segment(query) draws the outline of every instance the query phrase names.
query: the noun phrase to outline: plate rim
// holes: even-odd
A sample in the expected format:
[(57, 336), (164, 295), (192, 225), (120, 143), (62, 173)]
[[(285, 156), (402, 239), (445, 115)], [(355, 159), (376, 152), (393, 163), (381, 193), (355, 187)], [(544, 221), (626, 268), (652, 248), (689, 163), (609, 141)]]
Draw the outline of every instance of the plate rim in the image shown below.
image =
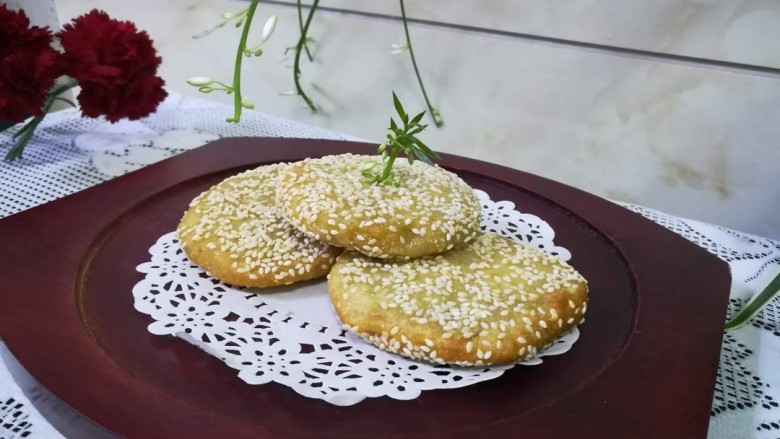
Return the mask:
[[(85, 216), (78, 206), (104, 210), (87, 212), (95, 215), (82, 219), (90, 225), (70, 232), (78, 245), (58, 251), (79, 261), (77, 271), (90, 257), (89, 252), (95, 245), (94, 239), (136, 204), (191, 178), (248, 165), (291, 160), (340, 152), (372, 153), (375, 145), (367, 143), (317, 139), (247, 138), (230, 138), (214, 141), (207, 145), (73, 194), (0, 220), (0, 236), (10, 236), (12, 244), (21, 242), (21, 255), (11, 251), (0, 255), (0, 274), (8, 285), (0, 294), (8, 306), (0, 307), (0, 334), (11, 351), (32, 376), (72, 407), (107, 428), (126, 435), (141, 434), (139, 422), (117, 422), (95, 396), (107, 397), (97, 384), (83, 390), (68, 378), (75, 368), (67, 367), (52, 373), (45, 350), (25, 341), (29, 336), (42, 342), (51, 341), (45, 329), (52, 330), (51, 323), (65, 323), (65, 334), (77, 339), (74, 352), (63, 351), (63, 347), (49, 347), (60, 354), (83, 356), (84, 360), (115, 366), (121, 373), (109, 370), (94, 379), (110, 381), (115, 388), (127, 391), (131, 396), (141, 394), (155, 403), (180, 404), (179, 410), (195, 410), (205, 415), (187, 420), (191, 430), (202, 434), (210, 431), (208, 418), (214, 414), (180, 400), (171, 401), (152, 389), (142, 387), (93, 342), (80, 317), (83, 310), (76, 310), (77, 321), (74, 327), (73, 313), (65, 315), (57, 308), (36, 306), (36, 297), (14, 294), (26, 281), (19, 276), (26, 269), (21, 264), (37, 260), (35, 251), (46, 250), (51, 244), (47, 233), (63, 215)], [(730, 287), (730, 276), (727, 264), (678, 235), (618, 205), (582, 191), (551, 180), (499, 165), (449, 154), (442, 154), (441, 164), (448, 169), (489, 178), (553, 203), (608, 239), (627, 264), (636, 252), (641, 250), (646, 236), (652, 236), (656, 246), (663, 245), (690, 255), (702, 271), (709, 272), (702, 289), (711, 289), (702, 319), (710, 325), (706, 332), (719, 334), (718, 339), (699, 340), (698, 353), (692, 360), (698, 364), (696, 407), (683, 407), (690, 421), (685, 431), (705, 437), (708, 424)], [(638, 275), (642, 283), (636, 285), (637, 297), (633, 327), (619, 359), (610, 364), (611, 380), (619, 381), (629, 379), (631, 370), (612, 369), (615, 363), (637, 357), (657, 366), (661, 360), (643, 352), (637, 346), (654, 340), (649, 323), (655, 324), (660, 307), (642, 289), (652, 289), (663, 285), (662, 279), (652, 279), (658, 268), (629, 265), (635, 280)], [(48, 317), (71, 320), (54, 320), (46, 327), (37, 327), (28, 319), (13, 311), (23, 309), (49, 312)], [(233, 421), (231, 435), (256, 437), (259, 429), (267, 435), (279, 434), (256, 425)], [(166, 425), (155, 425), (154, 433), (164, 437), (183, 433), (175, 421)], [(47, 294), (67, 305), (68, 285), (57, 284)], [(514, 417), (484, 427), (483, 434), (501, 430), (501, 425)], [(646, 419), (655, 423), (664, 420), (663, 413), (655, 413)], [(581, 388), (601, 394), (594, 382)], [(114, 201), (107, 206), (99, 201), (102, 196)], [(680, 336), (687, 343), (695, 333)], [(536, 430), (554, 432), (539, 424)], [(642, 385), (651, 389), (652, 381)], [(86, 243), (86, 252), (80, 253)]]

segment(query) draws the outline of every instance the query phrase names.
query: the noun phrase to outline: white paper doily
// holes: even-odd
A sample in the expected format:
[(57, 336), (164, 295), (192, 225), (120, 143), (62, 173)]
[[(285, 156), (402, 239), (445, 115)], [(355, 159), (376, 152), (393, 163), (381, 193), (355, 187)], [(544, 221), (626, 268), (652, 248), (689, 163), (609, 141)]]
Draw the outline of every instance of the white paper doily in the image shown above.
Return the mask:
[[(137, 270), (147, 275), (133, 289), (135, 308), (155, 320), (148, 328), (153, 334), (177, 336), (195, 345), (239, 371), (239, 377), (250, 384), (263, 384), (273, 381), (288, 386), (304, 396), (321, 399), (336, 405), (352, 405), (368, 397), (388, 396), (404, 400), (416, 398), (423, 390), (457, 388), (498, 377), (513, 365), (468, 368), (422, 363), (383, 351), (343, 329), (331, 306), (325, 281), (321, 280), (272, 289), (254, 289), (231, 287), (209, 276), (199, 267), (189, 261), (178, 243), (174, 231), (161, 237), (150, 249), (151, 261), (138, 266)], [(523, 243), (533, 245), (564, 260), (571, 259), (569, 251), (553, 244), (554, 232), (548, 224), (536, 216), (519, 213), (510, 201), (493, 202), (483, 191), (476, 190), (483, 207), (482, 228)], [(539, 352), (538, 357), (518, 364), (535, 365), (542, 362), (541, 357), (566, 353), (580, 335), (576, 327)]]

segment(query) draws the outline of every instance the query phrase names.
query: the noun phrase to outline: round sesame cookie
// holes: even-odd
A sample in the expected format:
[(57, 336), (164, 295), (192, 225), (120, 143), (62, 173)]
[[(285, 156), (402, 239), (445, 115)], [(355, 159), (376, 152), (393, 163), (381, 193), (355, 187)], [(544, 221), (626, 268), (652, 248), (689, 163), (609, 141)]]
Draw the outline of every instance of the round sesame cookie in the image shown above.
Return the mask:
[(411, 165), (401, 158), (394, 163), (393, 172), (398, 184), (375, 184), (361, 174), (362, 169), (378, 162), (379, 157), (345, 154), (295, 162), (281, 175), (277, 195), (277, 204), (285, 218), (311, 236), (338, 246), (352, 249), (373, 257), (406, 259), (444, 252), (472, 240), (480, 227), (481, 205), (472, 189), (456, 175), (441, 168), (416, 161)]
[(573, 267), (533, 247), (518, 244), (492, 233), (481, 235), (468, 245), (443, 254), (407, 261), (392, 262), (369, 258), (349, 250), (340, 256), (328, 277), (328, 287), (335, 311), (348, 329), (381, 348), (407, 357), (440, 363), (449, 363), (466, 366), (516, 362), (531, 358), (541, 349), (581, 321), (587, 306), (587, 282)]
[(287, 164), (277, 164), (260, 167), (226, 179), (195, 198), (181, 220), (177, 230), (178, 237), (188, 258), (203, 268), (216, 278), (227, 283), (239, 286), (266, 287), (284, 285), (320, 277), (328, 273), (341, 249), (313, 239), (299, 231), (280, 216), (274, 202), (276, 185), (279, 173)]

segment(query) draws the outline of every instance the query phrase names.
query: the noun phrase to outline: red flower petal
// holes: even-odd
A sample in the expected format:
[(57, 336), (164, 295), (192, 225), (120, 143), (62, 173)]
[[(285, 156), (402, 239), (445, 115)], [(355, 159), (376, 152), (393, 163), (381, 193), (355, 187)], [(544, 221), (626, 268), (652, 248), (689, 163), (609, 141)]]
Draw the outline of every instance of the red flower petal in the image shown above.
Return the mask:
[(94, 117), (104, 115), (112, 122), (123, 118), (136, 119), (149, 115), (167, 95), (163, 88), (164, 81), (155, 75), (161, 59), (157, 54), (147, 33), (138, 31), (132, 23), (112, 19), (103, 11), (94, 10), (68, 23), (59, 34), (64, 51), (66, 73), (76, 79), (82, 88), (79, 98), (84, 115)]
[(83, 86), (78, 98), (84, 115), (91, 117), (105, 116), (108, 121), (115, 122), (123, 118), (136, 120), (146, 116), (154, 111), (167, 95), (163, 87), (164, 82), (161, 78), (154, 76), (143, 76), (135, 80), (112, 88), (106, 88), (101, 85), (89, 84)]
[(23, 121), (27, 116), (40, 115), (48, 93), (61, 71), (59, 55), (51, 46), (52, 36), (48, 30), (40, 27), (30, 27), (29, 19), (23, 11), (12, 11), (0, 4), (0, 120), (15, 122)]

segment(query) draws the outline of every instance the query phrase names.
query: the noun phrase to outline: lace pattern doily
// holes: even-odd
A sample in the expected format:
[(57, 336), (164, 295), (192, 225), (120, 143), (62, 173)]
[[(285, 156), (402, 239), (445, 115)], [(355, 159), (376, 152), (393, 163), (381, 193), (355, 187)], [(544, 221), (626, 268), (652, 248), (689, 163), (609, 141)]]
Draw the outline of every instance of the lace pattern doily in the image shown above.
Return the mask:
[[(174, 231), (161, 237), (150, 249), (152, 261), (139, 265), (138, 270), (147, 276), (133, 288), (136, 309), (156, 320), (147, 328), (154, 334), (175, 336), (195, 345), (239, 371), (239, 377), (250, 384), (262, 384), (274, 381), (287, 386), (307, 397), (322, 399), (337, 405), (352, 405), (368, 397), (388, 396), (403, 400), (416, 398), (423, 390), (457, 388), (498, 377), (513, 365), (470, 368), (422, 363), (381, 350), (342, 328), (331, 306), (325, 281), (319, 280), (263, 291), (226, 285), (211, 277), (188, 259), (179, 244)], [(554, 230), (537, 216), (519, 213), (509, 201), (492, 202), (483, 191), (476, 191), (483, 206), (483, 228), (514, 240), (536, 246), (564, 260), (571, 259), (567, 249), (553, 245)], [(579, 329), (575, 328), (560, 337), (533, 359), (518, 364), (527, 365), (541, 364), (543, 356), (558, 355), (568, 351), (579, 336)]]

